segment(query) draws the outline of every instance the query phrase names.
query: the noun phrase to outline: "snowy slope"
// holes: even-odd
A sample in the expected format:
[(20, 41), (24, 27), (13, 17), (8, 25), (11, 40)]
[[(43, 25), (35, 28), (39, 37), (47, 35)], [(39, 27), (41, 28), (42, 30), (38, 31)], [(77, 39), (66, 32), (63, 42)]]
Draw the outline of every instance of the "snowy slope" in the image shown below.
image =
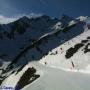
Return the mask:
[[(46, 57), (44, 57), (40, 60), (40, 64), (41, 63), (45, 65), (46, 64), (48, 66), (59, 68), (65, 69), (69, 70), (67, 69), (75, 69), (79, 70), (82, 69), (80, 70), (84, 69), (82, 70), (86, 69), (85, 70), (89, 69), (90, 71), (90, 62), (89, 60), (90, 56), (90, 52), (89, 54), (90, 50), (90, 32), (88, 29), (88, 31), (82, 34), (81, 34), (78, 36), (74, 38), (69, 41), (66, 42), (58, 47), (57, 47), (51, 51), (49, 53)], [(90, 72), (89, 70), (88, 72)]]
[(23, 66), (22, 66), (19, 68), (17, 68), (17, 71), (12, 73), (10, 76), (5, 79), (1, 86), (4, 88), (4, 86), (11, 87), (11, 88), (16, 90), (21, 89), (25, 86), (32, 83), (32, 82), (42, 76), (43, 76), (43, 72), (41, 68), (37, 68), (39, 67), (33, 63), (35, 62), (31, 63), (33, 62), (27, 64)]
[(90, 90), (90, 84), (89, 86), (90, 80), (90, 74), (84, 74), (80, 73), (76, 72), (78, 73), (74, 72), (66, 72), (62, 70), (54, 68), (52, 68), (45, 66), (37, 65), (40, 66), (42, 69), (44, 73), (44, 75), (39, 79), (30, 85), (27, 85), (26, 88), (25, 86), (23, 90)]
[[(4, 81), (1, 86), (3, 87), (5, 86), (13, 88), (10, 90), (17, 90), (19, 89), (15, 89), (15, 88), (17, 84), (20, 79), (20, 78), (28, 67), (32, 67), (33, 66), (35, 68), (37, 68), (36, 76), (37, 75), (39, 74), (41, 76), (34, 81), (34, 82), (27, 84), (24, 88), (23, 86), (22, 90), (60, 90), (58, 89), (65, 90), (89, 90), (90, 88), (90, 84), (89, 86), (90, 80), (90, 74), (75, 72), (68, 72), (67, 70), (67, 72), (60, 69), (49, 67), (41, 64), (37, 62), (32, 62), (29, 64), (21, 71), (16, 75), (16, 73), (14, 73), (11, 75), (6, 79)], [(20, 88), (21, 83), (20, 85), (19, 83), (17, 88)], [(23, 81), (26, 79), (24, 78), (23, 78), (24, 80)]]

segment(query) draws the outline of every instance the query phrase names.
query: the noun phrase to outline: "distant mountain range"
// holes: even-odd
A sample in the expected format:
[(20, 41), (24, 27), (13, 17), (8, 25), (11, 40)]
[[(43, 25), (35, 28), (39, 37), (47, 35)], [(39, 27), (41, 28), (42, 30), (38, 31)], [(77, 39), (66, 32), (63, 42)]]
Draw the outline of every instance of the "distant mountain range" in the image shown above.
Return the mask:
[[(42, 65), (46, 66), (59, 68), (69, 70), (67, 69), (82, 70), (87, 70), (88, 65), (90, 65), (90, 60), (89, 62), (90, 54), (90, 17), (86, 16), (87, 17), (81, 16), (77, 18), (70, 17), (66, 15), (63, 15), (61, 19), (55, 18), (50, 17), (46, 15), (41, 15), (43, 16), (34, 17), (30, 18), (26, 16), (22, 17), (15, 21), (7, 24), (0, 24), (0, 81), (1, 85), (7, 85), (11, 84), (12, 81), (9, 81), (9, 77), (11, 78), (13, 74), (14, 76), (14, 77), (19, 79), (18, 81), (16, 80), (14, 84), (11, 85), (17, 90), (18, 86), (20, 89), (31, 83), (35, 80), (41, 76), (41, 73), (36, 73), (38, 72), (37, 68), (33, 67), (31, 67), (31, 62), (37, 62)], [(29, 65), (30, 62), (30, 67)], [(26, 77), (26, 81), (25, 79)]]

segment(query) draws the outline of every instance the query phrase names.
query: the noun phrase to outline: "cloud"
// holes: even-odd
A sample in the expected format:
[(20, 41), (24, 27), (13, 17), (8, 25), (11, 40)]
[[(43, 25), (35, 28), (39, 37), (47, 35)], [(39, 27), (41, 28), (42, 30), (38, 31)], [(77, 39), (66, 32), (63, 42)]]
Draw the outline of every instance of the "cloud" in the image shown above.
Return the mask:
[(15, 16), (11, 17), (7, 17), (2, 15), (0, 15), (0, 24), (7, 24), (11, 22), (15, 21), (20, 18), (24, 16), (27, 16), (29, 18), (42, 16), (44, 14), (42, 14), (31, 13), (27, 15), (25, 14), (19, 14)]
[(13, 17), (10, 18), (2, 15), (0, 15), (0, 16), (0, 24), (6, 24), (14, 21), (18, 19), (19, 18)]

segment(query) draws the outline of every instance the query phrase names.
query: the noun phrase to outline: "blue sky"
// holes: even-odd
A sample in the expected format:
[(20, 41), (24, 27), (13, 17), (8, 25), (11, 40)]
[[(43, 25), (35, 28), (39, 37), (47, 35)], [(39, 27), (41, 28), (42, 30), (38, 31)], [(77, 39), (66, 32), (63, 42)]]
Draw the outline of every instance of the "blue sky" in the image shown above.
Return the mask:
[(67, 14), (67, 15), (75, 17), (83, 15), (84, 16), (90, 16), (90, 9), (89, 11), (90, 7), (90, 0), (0, 0), (0, 15), (9, 16), (9, 17), (12, 16), (24, 14), (37, 13), (45, 14), (51, 16), (59, 17), (63, 14)]

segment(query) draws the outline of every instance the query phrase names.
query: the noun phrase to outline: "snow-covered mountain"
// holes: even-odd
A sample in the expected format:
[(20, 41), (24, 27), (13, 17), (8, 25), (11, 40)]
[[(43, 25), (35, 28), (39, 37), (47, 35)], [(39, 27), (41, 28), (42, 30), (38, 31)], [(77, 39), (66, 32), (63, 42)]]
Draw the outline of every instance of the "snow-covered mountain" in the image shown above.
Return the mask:
[(53, 30), (51, 28), (56, 22), (57, 24), (58, 20), (50, 19), (50, 17), (43, 15), (43, 16), (35, 18), (33, 18), (29, 19), (29, 18), (25, 16), (21, 18), (14, 22), (7, 24), (0, 25), (0, 43), (1, 41), (0, 48), (0, 55), (3, 59), (8, 60), (9, 60), (16, 56), (17, 53), (21, 50), (27, 45), (32, 43), (38, 38), (44, 34), (49, 32)]
[[(61, 19), (56, 18), (52, 18), (48, 16), (44, 15), (41, 15), (43, 16), (29, 18), (25, 16), (13, 22), (6, 24), (1, 24), (0, 27), (0, 59), (1, 57), (0, 64), (0, 80), (1, 86), (5, 88), (4, 86), (8, 86), (15, 89), (16, 90), (19, 88), (21, 89), (28, 85), (32, 85), (30, 84), (37, 79), (37, 80), (43, 76), (45, 72), (45, 67), (56, 68), (58, 69), (72, 71), (89, 72), (90, 68), (90, 60), (89, 62), (90, 54), (90, 46), (89, 48), (90, 42), (90, 17), (85, 17), (81, 16), (77, 18), (73, 18), (66, 15), (63, 15)], [(41, 89), (37, 89), (35, 90), (39, 90)]]

